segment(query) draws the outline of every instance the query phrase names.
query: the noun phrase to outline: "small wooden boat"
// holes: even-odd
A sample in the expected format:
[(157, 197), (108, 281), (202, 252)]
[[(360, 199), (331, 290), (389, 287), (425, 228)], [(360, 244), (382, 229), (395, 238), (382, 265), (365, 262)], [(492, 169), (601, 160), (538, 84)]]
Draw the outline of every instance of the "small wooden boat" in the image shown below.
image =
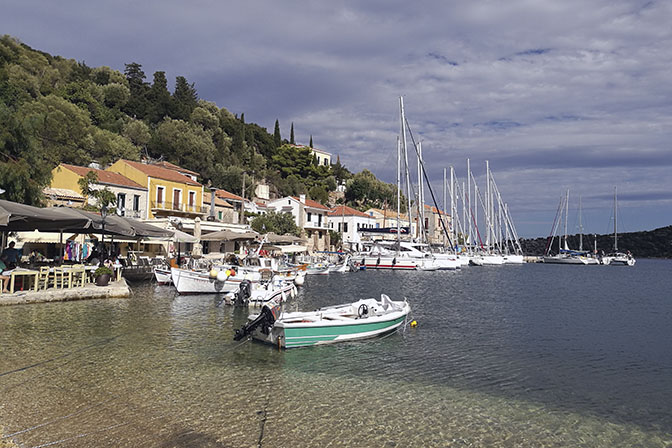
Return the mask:
[(310, 312), (283, 312), (281, 305), (273, 301), (267, 303), (258, 314), (253, 314), (248, 317), (248, 323), (235, 333), (234, 340), (240, 340), (250, 335), (255, 339), (285, 348), (327, 344), (375, 337), (392, 331), (401, 326), (411, 310), (407, 301), (393, 301), (383, 293), (380, 300), (372, 299), (363, 299), (352, 303), (321, 308)]

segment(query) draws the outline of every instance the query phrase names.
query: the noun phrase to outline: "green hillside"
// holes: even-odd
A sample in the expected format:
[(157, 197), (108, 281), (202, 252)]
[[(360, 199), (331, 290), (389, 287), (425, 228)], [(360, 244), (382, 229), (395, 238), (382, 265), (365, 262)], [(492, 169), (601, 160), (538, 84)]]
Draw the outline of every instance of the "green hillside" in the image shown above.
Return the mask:
[[(631, 251), (635, 257), (644, 258), (672, 258), (672, 225), (653, 230), (618, 234), (618, 251)], [(547, 238), (539, 238), (535, 239), (522, 239), (521, 243), (524, 253), (528, 255), (543, 255), (547, 244)], [(597, 235), (597, 245), (598, 251), (610, 252), (613, 248), (614, 239), (612, 234)], [(583, 245), (584, 249), (592, 250), (595, 243), (595, 237), (591, 235), (583, 235)], [(579, 249), (579, 235), (570, 235), (568, 239), (568, 246), (573, 249)], [(557, 254), (557, 236), (554, 242), (553, 252)]]
[(104, 166), (122, 158), (133, 160), (144, 158), (168, 161), (201, 174), (200, 181), (242, 195), (245, 183), (245, 196), (249, 198), (254, 183), (263, 180), (271, 186), (271, 192), (279, 196), (304, 194), (324, 204), (339, 183), (347, 182), (346, 201), (361, 208), (395, 202), (396, 186), (378, 181), (369, 171), (353, 174), (338, 161), (330, 166), (318, 166), (310, 150), (294, 145), (293, 122), (289, 140), (282, 138), (277, 119), (273, 135), (257, 124), (245, 122), (244, 113), (236, 114), (198, 97), (196, 86), (181, 75), (176, 77), (174, 91), (170, 93), (165, 72), (155, 71), (150, 82), (138, 62), (126, 63), (124, 73), (105, 67), (89, 67), (83, 62), (52, 55), (33, 49), (10, 36), (0, 37), (0, 188), (6, 190), (0, 198), (31, 204), (42, 204), (42, 189), (49, 184), (52, 169), (62, 162), (84, 166), (96, 162)]

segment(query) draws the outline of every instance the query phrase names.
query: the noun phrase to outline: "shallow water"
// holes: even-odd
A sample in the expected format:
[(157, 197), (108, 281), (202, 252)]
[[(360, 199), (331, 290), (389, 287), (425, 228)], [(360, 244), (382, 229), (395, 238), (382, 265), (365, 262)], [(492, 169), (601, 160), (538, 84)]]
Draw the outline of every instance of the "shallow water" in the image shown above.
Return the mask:
[(670, 447), (672, 439), (672, 261), (639, 260), (635, 267), (533, 265), (467, 268), (459, 272), (363, 272), (310, 277), (290, 308), (308, 309), (386, 293), (396, 300), (407, 296), (419, 325), (382, 338), (361, 342), (283, 351), (253, 342), (233, 342), (233, 331), (244, 323), (248, 310), (219, 304), (218, 296), (177, 296), (170, 287), (136, 286), (132, 298), (0, 307), (0, 424), (22, 446), (120, 446), (306, 447), (321, 446), (388, 447), (474, 446), (483, 447)]

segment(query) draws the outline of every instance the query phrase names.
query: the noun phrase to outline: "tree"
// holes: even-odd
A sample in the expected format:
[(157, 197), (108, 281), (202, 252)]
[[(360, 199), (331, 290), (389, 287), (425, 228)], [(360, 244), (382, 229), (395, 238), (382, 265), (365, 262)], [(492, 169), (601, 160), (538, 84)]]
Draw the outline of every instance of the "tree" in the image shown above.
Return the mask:
[(293, 216), (289, 213), (284, 213), (268, 212), (268, 213), (255, 217), (250, 224), (254, 230), (260, 233), (265, 233), (272, 232), (280, 235), (291, 234), (299, 237), (301, 229), (296, 224)]
[(100, 187), (98, 184), (98, 177), (96, 172), (94, 170), (87, 172), (87, 174), (78, 180), (78, 185), (80, 188), (83, 195), (89, 198), (93, 198), (95, 203), (94, 209), (100, 210), (104, 207), (108, 208), (116, 205), (116, 195), (106, 187), (102, 188), (94, 188), (94, 186)]
[(209, 178), (213, 170), (215, 159), (216, 149), (212, 139), (212, 133), (198, 125), (168, 118), (158, 126), (150, 145), (152, 153), (156, 156), (164, 155), (169, 161), (183, 167), (200, 173)]
[(322, 204), (326, 204), (329, 200), (329, 195), (325, 187), (320, 185), (316, 185), (310, 188), (309, 193), (310, 198), (321, 203)]
[(294, 145), (295, 143), (294, 133), (294, 129), (293, 122), (291, 123), (290, 138), (290, 144)]
[(152, 124), (158, 124), (164, 117), (171, 116), (171, 96), (167, 86), (167, 80), (164, 71), (158, 71), (154, 73), (154, 78), (153, 83), (147, 95), (148, 103), (149, 101), (148, 108), (147, 119)]
[(173, 103), (173, 118), (184, 120), (188, 120), (194, 110), (198, 105), (198, 95), (193, 83), (189, 84), (184, 76), (178, 76), (176, 79), (175, 90), (172, 97)]
[(274, 138), (274, 143), (276, 148), (280, 147), (282, 144), (281, 136), (280, 132), (280, 128), (278, 119), (276, 119), (275, 124), (274, 133), (273, 140)]
[(146, 76), (140, 64), (133, 62), (129, 64), (126, 64), (124, 73), (126, 77), (130, 91), (130, 98), (123, 109), (124, 112), (133, 118), (145, 119), (148, 108), (147, 95), (149, 90), (149, 86), (145, 81)]

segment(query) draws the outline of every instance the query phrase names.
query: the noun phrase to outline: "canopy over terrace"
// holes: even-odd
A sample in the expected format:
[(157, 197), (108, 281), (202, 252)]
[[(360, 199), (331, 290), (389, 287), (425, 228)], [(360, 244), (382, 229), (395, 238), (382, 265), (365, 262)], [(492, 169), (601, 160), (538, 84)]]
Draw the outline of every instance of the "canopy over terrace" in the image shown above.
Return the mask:
[(132, 219), (121, 217), (114, 214), (103, 217), (99, 214), (77, 209), (65, 207), (57, 207), (43, 208), (26, 205), (0, 199), (0, 232), (19, 231), (62, 232), (75, 233), (104, 233), (108, 235), (114, 235), (137, 238), (148, 237), (163, 237), (168, 238), (172, 236), (173, 232), (156, 226)]
[(237, 232), (229, 230), (224, 230), (205, 234), (201, 237), (201, 240), (206, 241), (233, 241), (248, 240), (252, 240), (256, 239), (259, 235), (258, 233), (253, 231), (247, 230), (243, 232)]
[(0, 200), (0, 231), (4, 232), (13, 231), (29, 231), (38, 230), (46, 232), (74, 231), (70, 229), (78, 229), (82, 232), (91, 232), (91, 219), (85, 215), (77, 214), (73, 214), (70, 209), (62, 208), (42, 208), (26, 205), (4, 200)]

